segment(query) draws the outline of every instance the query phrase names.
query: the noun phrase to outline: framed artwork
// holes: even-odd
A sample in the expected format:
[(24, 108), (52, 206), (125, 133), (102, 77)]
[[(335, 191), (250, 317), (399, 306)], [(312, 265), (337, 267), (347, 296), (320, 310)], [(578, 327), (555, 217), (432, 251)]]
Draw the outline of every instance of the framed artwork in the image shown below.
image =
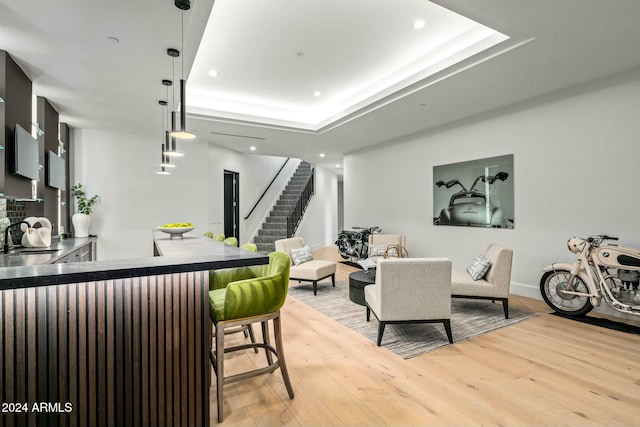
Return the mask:
[(437, 166), (433, 167), (433, 225), (514, 229), (514, 169), (513, 154)]

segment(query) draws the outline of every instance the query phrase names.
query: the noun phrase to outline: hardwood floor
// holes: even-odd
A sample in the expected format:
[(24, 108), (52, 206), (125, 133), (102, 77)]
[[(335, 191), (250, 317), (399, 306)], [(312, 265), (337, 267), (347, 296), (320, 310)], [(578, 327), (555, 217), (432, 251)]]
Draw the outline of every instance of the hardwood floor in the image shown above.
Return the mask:
[[(600, 328), (549, 315), (550, 310), (542, 301), (513, 296), (509, 305), (539, 311), (541, 316), (465, 341), (456, 343), (418, 357), (405, 360), (290, 297), (282, 310), (285, 354), (296, 398), (289, 399), (279, 371), (243, 382), (229, 385), (225, 388), (225, 417), (223, 425), (234, 426), (497, 426), (640, 426), (640, 336)], [(239, 353), (227, 356), (226, 368), (235, 370), (263, 364), (264, 354)], [(334, 247), (328, 247), (314, 253), (315, 258), (341, 260)], [(346, 280), (354, 268), (339, 263), (336, 280)], [(215, 384), (210, 393), (211, 425), (216, 424)], [(242, 334), (236, 334), (228, 339), (239, 340)]]

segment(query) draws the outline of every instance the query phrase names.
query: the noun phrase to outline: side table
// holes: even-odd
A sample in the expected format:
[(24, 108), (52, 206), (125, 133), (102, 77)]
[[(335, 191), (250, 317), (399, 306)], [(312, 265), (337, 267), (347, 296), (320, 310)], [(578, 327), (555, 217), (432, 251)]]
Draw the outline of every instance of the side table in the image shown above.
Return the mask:
[(349, 299), (355, 303), (364, 306), (366, 305), (364, 295), (364, 287), (375, 283), (376, 271), (375, 269), (369, 269), (369, 270), (353, 272), (349, 276)]

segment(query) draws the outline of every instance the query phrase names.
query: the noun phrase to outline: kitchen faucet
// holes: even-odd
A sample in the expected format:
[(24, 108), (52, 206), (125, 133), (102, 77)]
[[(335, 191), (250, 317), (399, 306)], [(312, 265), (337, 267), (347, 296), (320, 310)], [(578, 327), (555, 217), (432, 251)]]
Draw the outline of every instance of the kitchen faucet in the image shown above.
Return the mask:
[(18, 226), (22, 224), (26, 224), (29, 227), (28, 232), (31, 232), (31, 224), (25, 221), (21, 221), (16, 223), (8, 225), (5, 229), (4, 232), (4, 252), (6, 255), (9, 251), (8, 237), (9, 231), (12, 227)]

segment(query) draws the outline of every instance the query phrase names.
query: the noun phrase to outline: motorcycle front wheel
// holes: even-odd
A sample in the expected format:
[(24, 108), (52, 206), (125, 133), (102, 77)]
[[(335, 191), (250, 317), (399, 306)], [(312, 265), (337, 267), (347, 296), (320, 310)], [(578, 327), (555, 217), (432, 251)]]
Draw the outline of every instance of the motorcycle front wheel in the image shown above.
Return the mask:
[(559, 270), (546, 272), (542, 277), (540, 283), (540, 288), (543, 299), (552, 309), (561, 314), (571, 316), (582, 316), (594, 309), (589, 297), (572, 295), (566, 295), (563, 291), (569, 289), (576, 292), (589, 293), (588, 287), (580, 277), (575, 277), (570, 287), (568, 282), (570, 275), (570, 271)]
[(348, 243), (344, 241), (338, 240), (336, 243), (340, 256), (344, 259), (349, 259), (350, 257), (348, 253), (347, 252), (347, 248), (349, 247)]

